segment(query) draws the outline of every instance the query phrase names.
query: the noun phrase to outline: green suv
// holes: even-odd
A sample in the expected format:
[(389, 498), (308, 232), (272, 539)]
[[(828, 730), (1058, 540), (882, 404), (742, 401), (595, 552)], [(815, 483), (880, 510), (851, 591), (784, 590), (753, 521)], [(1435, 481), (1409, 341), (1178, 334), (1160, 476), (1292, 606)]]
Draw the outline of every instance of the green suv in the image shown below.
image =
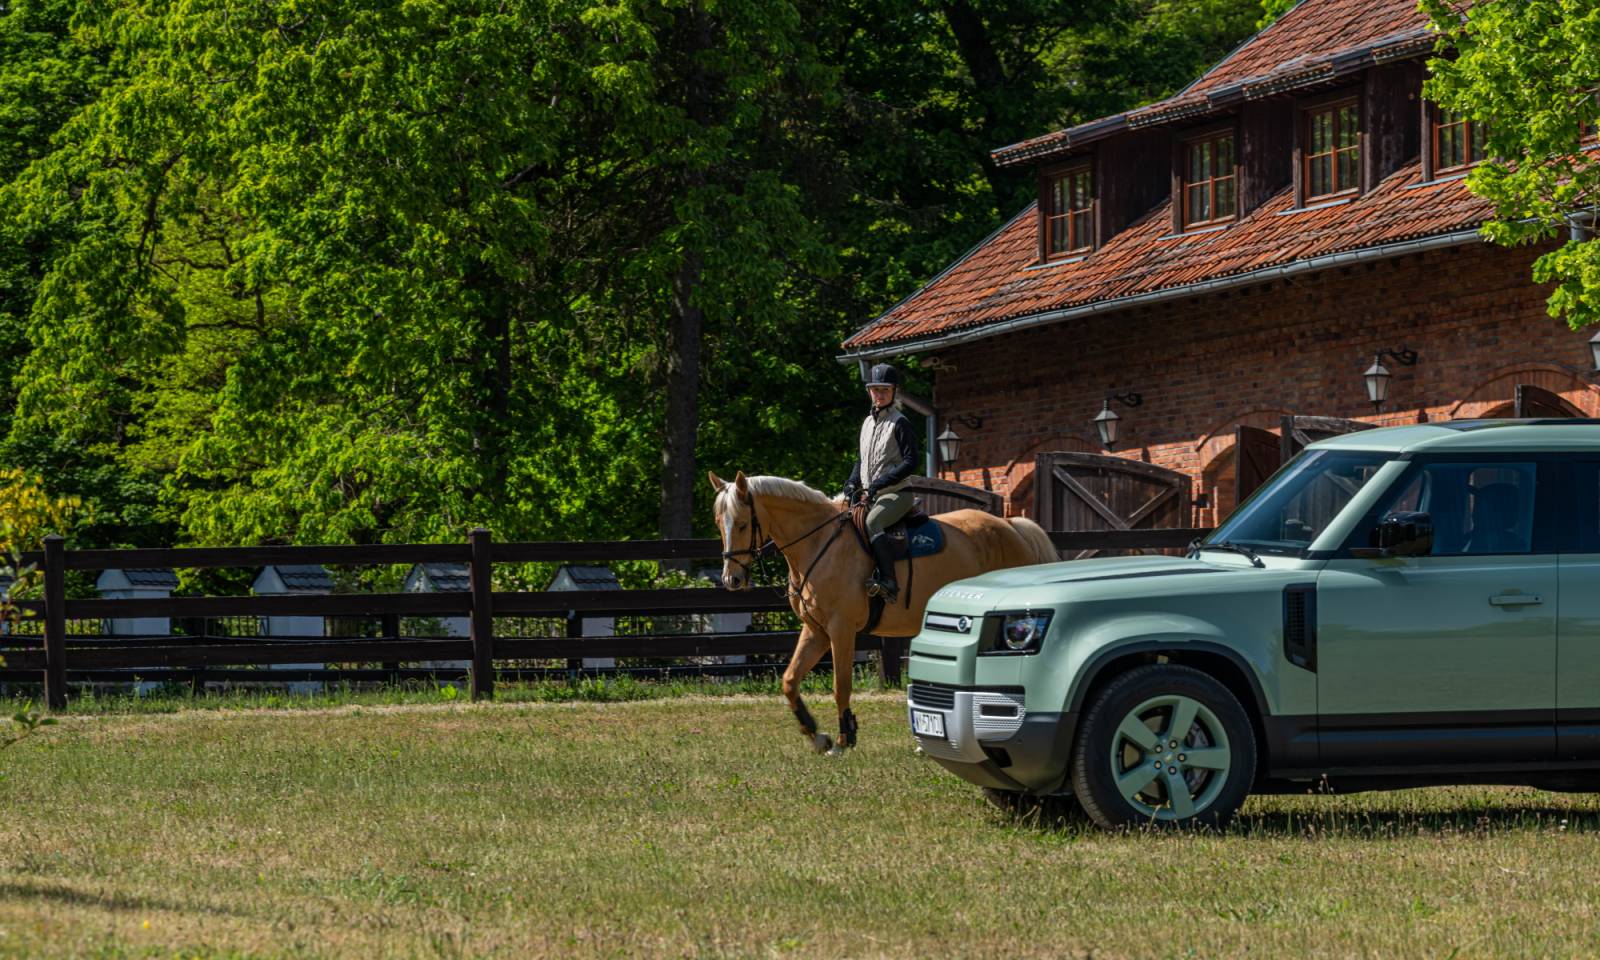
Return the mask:
[(914, 736), (927, 755), (1008, 805), (1072, 795), (1102, 827), (1154, 822), (1219, 825), (1253, 792), (1353, 791), (1457, 783), (1525, 784), (1556, 790), (1600, 791), (1600, 421), (1453, 421), (1361, 432), (1315, 443), (1283, 468), (1187, 555), (1109, 558), (1009, 569), (949, 584), (934, 595), (909, 655), (908, 714)]

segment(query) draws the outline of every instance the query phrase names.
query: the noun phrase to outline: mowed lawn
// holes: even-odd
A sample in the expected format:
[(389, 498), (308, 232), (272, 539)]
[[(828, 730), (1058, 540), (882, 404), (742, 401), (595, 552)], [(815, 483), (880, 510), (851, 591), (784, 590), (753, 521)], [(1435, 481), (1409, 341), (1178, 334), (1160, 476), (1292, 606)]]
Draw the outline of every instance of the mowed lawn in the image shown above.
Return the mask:
[(842, 759), (812, 756), (777, 698), (696, 698), (628, 703), (450, 705), (73, 717), (0, 755), (0, 955), (120, 957), (305, 956), (1078, 956), (1111, 957), (1592, 955), (1600, 951), (1600, 806), (1593, 798), (1497, 787), (1252, 800), (1239, 824), (1224, 835), (1103, 834), (1080, 824), (1055, 829), (1004, 819), (972, 788), (912, 752), (898, 695), (872, 694), (859, 701), (863, 746)]

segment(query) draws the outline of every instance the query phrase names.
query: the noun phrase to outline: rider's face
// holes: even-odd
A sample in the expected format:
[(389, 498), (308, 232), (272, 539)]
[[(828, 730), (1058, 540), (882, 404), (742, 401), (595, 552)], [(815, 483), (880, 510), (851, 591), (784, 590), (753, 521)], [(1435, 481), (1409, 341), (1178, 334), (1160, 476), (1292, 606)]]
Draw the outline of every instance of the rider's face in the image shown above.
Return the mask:
[(868, 390), (871, 402), (874, 407), (882, 407), (887, 405), (892, 402), (894, 394), (894, 388), (889, 386), (868, 386)]

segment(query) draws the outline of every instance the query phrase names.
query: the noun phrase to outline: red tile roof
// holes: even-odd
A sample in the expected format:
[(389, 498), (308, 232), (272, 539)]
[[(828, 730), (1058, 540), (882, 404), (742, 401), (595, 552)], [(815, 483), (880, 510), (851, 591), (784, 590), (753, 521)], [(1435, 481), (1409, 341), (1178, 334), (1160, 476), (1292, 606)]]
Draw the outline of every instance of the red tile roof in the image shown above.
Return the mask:
[(1420, 185), (1420, 164), (1414, 164), (1391, 175), (1370, 192), (1352, 201), (1294, 211), (1293, 189), (1285, 189), (1241, 221), (1219, 229), (1172, 236), (1169, 200), (1080, 260), (1037, 266), (1037, 221), (1033, 205), (920, 290), (848, 339), (844, 348), (859, 351), (922, 340), (1018, 318), (1166, 290), (1332, 254), (1473, 229), (1491, 216), (1490, 204), (1470, 194), (1461, 179)]
[(1228, 84), (1293, 69), (1296, 64), (1324, 60), (1342, 51), (1378, 45), (1426, 32), (1428, 18), (1418, 11), (1416, 0), (1307, 0), (1289, 11), (1225, 58), (1177, 97), (1181, 98), (1196, 95)]
[(1109, 117), (993, 150), (994, 159), (1001, 167), (1032, 163), (1126, 129), (1185, 120), (1225, 110), (1240, 100), (1254, 99), (1325, 83), (1353, 74), (1369, 65), (1425, 53), (1432, 48), (1435, 36), (1414, 0), (1305, 0), (1230, 54), (1189, 87), (1170, 98)]

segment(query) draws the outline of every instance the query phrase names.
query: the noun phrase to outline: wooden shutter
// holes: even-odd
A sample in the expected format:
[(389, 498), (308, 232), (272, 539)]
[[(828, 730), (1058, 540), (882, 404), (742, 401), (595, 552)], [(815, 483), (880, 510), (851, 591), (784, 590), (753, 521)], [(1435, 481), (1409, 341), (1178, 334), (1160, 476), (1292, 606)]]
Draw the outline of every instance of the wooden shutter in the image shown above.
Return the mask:
[(1374, 424), (1340, 418), (1305, 416), (1284, 416), (1281, 421), (1280, 452), (1280, 463), (1286, 463), (1312, 442), (1334, 436), (1373, 428)]
[[(1035, 516), (1040, 525), (1050, 532), (1107, 531), (1188, 527), (1190, 520), (1190, 479), (1187, 475), (1146, 463), (1113, 456), (1070, 452), (1038, 454), (1035, 461)], [(1097, 550), (1067, 551), (1066, 559), (1078, 559), (1102, 552)]]
[(923, 511), (931, 516), (962, 509), (977, 509), (999, 516), (1003, 516), (1003, 498), (999, 494), (947, 480), (917, 476), (911, 479), (904, 489), (912, 492), (920, 500)]
[(1266, 481), (1281, 466), (1279, 437), (1266, 430), (1241, 425), (1237, 427), (1235, 448), (1237, 493), (1233, 504), (1235, 508)]

